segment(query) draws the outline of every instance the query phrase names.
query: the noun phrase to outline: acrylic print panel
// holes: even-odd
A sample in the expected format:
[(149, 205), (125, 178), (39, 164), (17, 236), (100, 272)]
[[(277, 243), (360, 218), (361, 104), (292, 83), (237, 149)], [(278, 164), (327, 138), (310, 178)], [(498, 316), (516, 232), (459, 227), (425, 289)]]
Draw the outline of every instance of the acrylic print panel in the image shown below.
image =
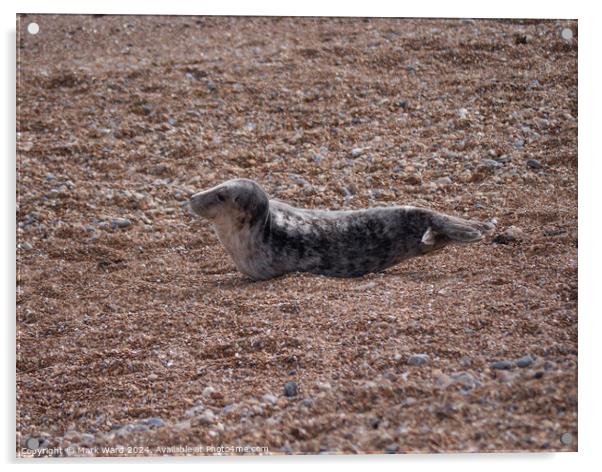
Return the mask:
[[(577, 21), (523, 20), (34, 15), (17, 16), (17, 455), (22, 456), (345, 454), (486, 451), (575, 451), (577, 445)], [(263, 263), (306, 257), (360, 268), (365, 254), (397, 257), (393, 252), (441, 243), (441, 250), (350, 278), (295, 271), (259, 282), (244, 274), (252, 244), (261, 242)], [(402, 220), (363, 219), (358, 212), (334, 226), (327, 221), (347, 216), (290, 210), (277, 200), (305, 209), (342, 210), (410, 205), (461, 218), (497, 224), (492, 233), (471, 244), (449, 244), (454, 238), (432, 220), (415, 220), (416, 233)], [(270, 226), (261, 226), (261, 234), (250, 231), (250, 207), (241, 207), (237, 194), (215, 195), (213, 220), (191, 213), (190, 196), (236, 178), (252, 179), (269, 198)], [(354, 261), (345, 252), (360, 239), (364, 249)], [(212, 228), (221, 221), (232, 225), (218, 238)]]

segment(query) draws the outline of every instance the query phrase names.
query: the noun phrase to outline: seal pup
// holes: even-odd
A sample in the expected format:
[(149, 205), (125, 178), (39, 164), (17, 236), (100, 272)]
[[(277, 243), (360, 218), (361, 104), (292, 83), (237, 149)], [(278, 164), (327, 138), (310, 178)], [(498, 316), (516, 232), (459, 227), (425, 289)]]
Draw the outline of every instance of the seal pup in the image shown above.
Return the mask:
[(409, 206), (384, 207), (347, 211), (335, 211), (300, 209), (277, 200), (271, 200), (260, 185), (249, 179), (234, 179), (193, 195), (190, 200), (191, 210), (212, 224), (217, 235), (240, 271), (255, 280), (269, 279), (290, 272), (305, 272), (338, 277), (356, 277), (371, 272), (381, 271), (411, 257), (432, 253), (451, 243), (469, 243), (478, 241), (494, 230), (494, 224), (454, 217), (428, 209)]

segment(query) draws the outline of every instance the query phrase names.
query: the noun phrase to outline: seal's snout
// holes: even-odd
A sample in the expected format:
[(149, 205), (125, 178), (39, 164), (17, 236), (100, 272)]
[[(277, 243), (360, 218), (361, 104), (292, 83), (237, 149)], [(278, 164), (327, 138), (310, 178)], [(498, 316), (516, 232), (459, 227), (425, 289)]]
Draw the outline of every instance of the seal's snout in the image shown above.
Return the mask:
[(205, 201), (205, 192), (199, 192), (192, 195), (189, 201), (190, 206), (194, 213), (200, 216), (203, 216), (203, 211), (206, 206)]

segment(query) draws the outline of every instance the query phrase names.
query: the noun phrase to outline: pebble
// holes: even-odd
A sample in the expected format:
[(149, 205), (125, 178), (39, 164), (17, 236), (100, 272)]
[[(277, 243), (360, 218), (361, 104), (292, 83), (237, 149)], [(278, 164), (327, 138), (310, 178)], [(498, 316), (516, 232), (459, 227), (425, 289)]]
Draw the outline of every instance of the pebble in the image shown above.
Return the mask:
[(496, 161), (503, 164), (504, 163), (510, 162), (512, 159), (513, 158), (509, 155), (504, 155), (493, 158), (496, 160)]
[(435, 381), (436, 385), (441, 388), (445, 388), (449, 386), (453, 383), (453, 379), (449, 376), (446, 374), (441, 374), (439, 375), (438, 375)]
[(487, 158), (485, 158), (480, 161), (482, 164), (494, 167), (498, 167), (501, 166), (501, 163), (496, 160)]
[(350, 188), (346, 186), (342, 186), (341, 189), (341, 193), (346, 197), (351, 197), (355, 194), (354, 193)]
[(33, 247), (29, 242), (25, 241), (21, 243), (20, 242), (19, 247), (23, 250), (29, 250), (33, 249)]
[(204, 425), (210, 424), (214, 422), (215, 418), (214, 414), (210, 409), (206, 409), (198, 418), (198, 423)]
[(216, 391), (213, 387), (209, 386), (208, 386), (203, 390), (202, 394), (205, 398), (209, 397)]
[(413, 366), (419, 366), (425, 364), (428, 360), (428, 355), (423, 353), (419, 354), (415, 354), (409, 357), (407, 361), (407, 364)]
[(448, 176), (444, 176), (446, 177), (442, 177), (435, 180), (434, 183), (438, 185), (448, 185), (452, 183), (452, 181), (450, 177)]
[(508, 244), (512, 242), (516, 242), (522, 240), (523, 236), (523, 233), (521, 229), (515, 226), (511, 226), (499, 234), (493, 239), (493, 243), (500, 244)]
[(111, 223), (114, 228), (126, 228), (131, 227), (132, 223), (129, 219), (123, 218), (115, 218), (113, 219), (112, 219)]
[(365, 149), (363, 148), (355, 148), (351, 150), (351, 156), (354, 158), (356, 158), (362, 155), (365, 151)]
[(216, 91), (217, 89), (217, 87), (215, 83), (211, 80), (207, 80), (206, 85), (208, 90), (212, 92)]
[(504, 360), (505, 361), (501, 361), (493, 362), (490, 366), (491, 369), (502, 370), (508, 370), (512, 368), (514, 364), (510, 361)]
[(408, 431), (407, 427), (402, 423), (403, 424), (400, 424), (396, 430), (396, 434), (401, 435), (406, 434)]
[(527, 44), (532, 42), (533, 40), (533, 36), (529, 34), (525, 34), (517, 33), (514, 36), (514, 40), (515, 44), (519, 45), (522, 44)]
[(310, 398), (306, 398), (304, 399), (303, 399), (302, 403), (305, 407), (309, 408), (313, 406), (314, 404), (314, 400)]
[(530, 355), (526, 355), (516, 361), (516, 365), (521, 368), (523, 368), (528, 367), (533, 364), (534, 360)]
[(330, 383), (326, 382), (317, 382), (316, 384), (317, 388), (321, 391), (328, 391), (332, 389), (332, 387)]
[(275, 395), (268, 393), (262, 396), (262, 400), (267, 403), (274, 405), (277, 403), (278, 399)]
[(189, 417), (193, 417), (198, 415), (201, 411), (204, 411), (204, 406), (202, 405), (197, 405), (193, 407), (187, 410), (186, 409), (185, 415)]
[(513, 144), (514, 147), (516, 148), (520, 148), (524, 147), (525, 141), (522, 139), (516, 139)]
[(164, 426), (164, 422), (161, 418), (157, 417), (152, 417), (142, 421), (143, 424), (154, 427), (160, 427)]
[(87, 433), (83, 433), (80, 438), (80, 443), (83, 444), (89, 445), (93, 444), (95, 440), (95, 436), (93, 434)]
[(388, 454), (395, 454), (399, 449), (399, 445), (395, 443), (394, 443), (387, 445), (385, 448), (385, 452)]
[(354, 289), (354, 290), (359, 291), (363, 291), (371, 289), (375, 287), (376, 287), (376, 283), (371, 281), (361, 285), (356, 286)]
[(464, 390), (469, 390), (473, 388), (479, 384), (472, 375), (466, 372), (462, 372), (457, 374), (451, 375), (454, 381), (461, 384)]
[(543, 166), (542, 165), (539, 160), (533, 159), (528, 159), (526, 162), (526, 163), (529, 168), (535, 169), (539, 169)]
[(466, 118), (468, 114), (468, 110), (464, 108), (460, 108), (458, 111), (458, 117), (459, 115), (460, 119), (464, 119)]
[(284, 386), (284, 395), (288, 397), (292, 397), (296, 396), (298, 392), (298, 387), (295, 381), (288, 381)]

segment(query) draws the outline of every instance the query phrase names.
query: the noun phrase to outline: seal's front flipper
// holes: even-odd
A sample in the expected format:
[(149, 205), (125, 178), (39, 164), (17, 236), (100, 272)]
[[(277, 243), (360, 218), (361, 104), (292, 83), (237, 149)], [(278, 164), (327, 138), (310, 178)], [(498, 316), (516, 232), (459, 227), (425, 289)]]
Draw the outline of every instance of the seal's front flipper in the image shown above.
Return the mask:
[(434, 232), (430, 226), (426, 231), (422, 237), (421, 242), (423, 244), (427, 246), (432, 246), (436, 243), (436, 238)]

